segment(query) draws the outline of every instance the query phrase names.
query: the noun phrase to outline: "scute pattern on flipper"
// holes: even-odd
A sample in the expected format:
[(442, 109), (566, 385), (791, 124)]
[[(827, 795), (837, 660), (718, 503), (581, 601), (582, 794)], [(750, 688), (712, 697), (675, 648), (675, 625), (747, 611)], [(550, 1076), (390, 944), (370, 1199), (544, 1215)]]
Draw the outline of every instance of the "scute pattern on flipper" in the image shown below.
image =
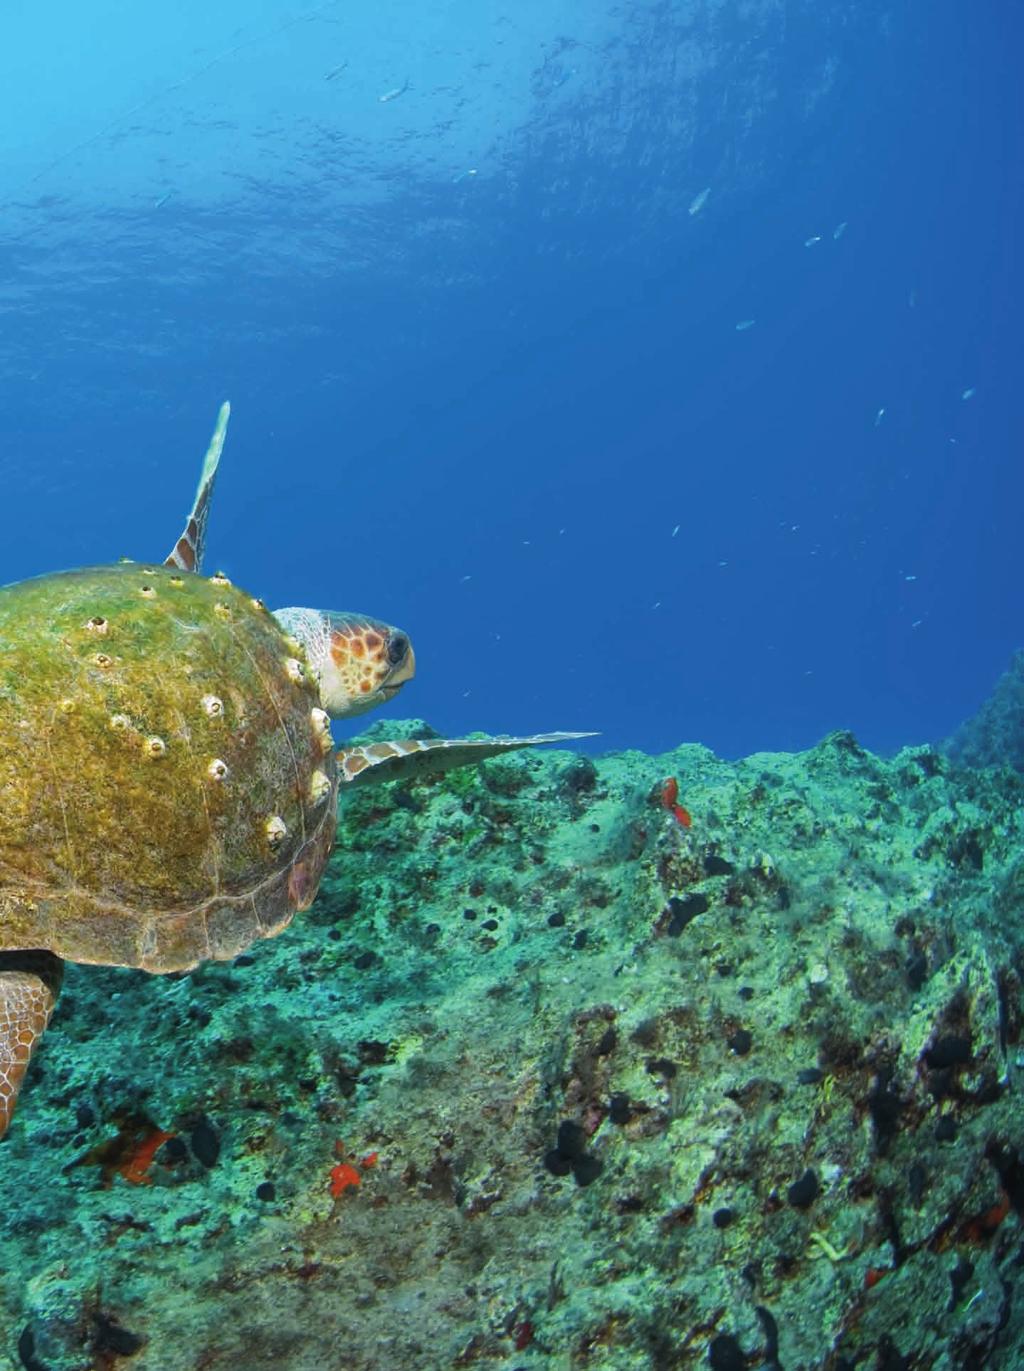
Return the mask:
[(55, 1004), (63, 971), (55, 958), (44, 953), (31, 952), (23, 954), (0, 954), (0, 1138), (6, 1132), (22, 1080), (36, 1043), (46, 1029)]
[(205, 549), (206, 530), (218, 466), (225, 441), (231, 406), (226, 402), (221, 405), (215, 430), (207, 451), (195, 499), (183, 532), (165, 561), (164, 566), (173, 566), (188, 572), (200, 573)]
[(416, 778), (446, 772), (458, 766), (475, 765), (481, 761), (508, 752), (547, 743), (560, 743), (596, 736), (593, 732), (551, 732), (518, 737), (501, 736), (476, 739), (412, 738), (396, 739), (343, 748), (337, 753), (341, 784), (353, 784), (366, 781)]

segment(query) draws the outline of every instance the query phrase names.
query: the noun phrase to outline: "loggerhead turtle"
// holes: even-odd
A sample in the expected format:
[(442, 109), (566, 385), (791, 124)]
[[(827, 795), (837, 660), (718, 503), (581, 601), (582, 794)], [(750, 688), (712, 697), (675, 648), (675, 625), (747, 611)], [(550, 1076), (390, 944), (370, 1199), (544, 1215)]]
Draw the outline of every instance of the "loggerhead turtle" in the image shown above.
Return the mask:
[(0, 1137), (6, 1131), (33, 1047), (47, 1025), (59, 991), (64, 960), (141, 968), (154, 973), (188, 970), (207, 958), (232, 959), (256, 939), (275, 935), (313, 901), (332, 846), (339, 785), (456, 766), (524, 745), (587, 736), (569, 733), (483, 740), (403, 740), (335, 751), (329, 720), (349, 717), (390, 699), (414, 673), (414, 655), (405, 634), (368, 616), (289, 607), (275, 614), (220, 574), (204, 579), (201, 569), (209, 507), (230, 411), (223, 405), (185, 530), (163, 565), (127, 562), (52, 574), (0, 588)]

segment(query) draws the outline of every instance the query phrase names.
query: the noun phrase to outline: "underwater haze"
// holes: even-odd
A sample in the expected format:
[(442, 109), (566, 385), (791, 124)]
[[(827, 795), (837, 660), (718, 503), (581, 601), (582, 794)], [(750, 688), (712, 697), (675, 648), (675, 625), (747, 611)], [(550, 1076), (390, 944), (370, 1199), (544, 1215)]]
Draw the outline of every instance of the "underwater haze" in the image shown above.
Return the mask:
[(944, 737), (980, 704), (1020, 643), (1022, 453), (1020, 234), (1024, 140), (1018, 65), (1024, 21), (1011, 3), (755, 0), (514, 0), (260, 0), (150, 4), (11, 1), (0, 18), (0, 453), (5, 515), (0, 582), (119, 557), (163, 558), (181, 529), (219, 403), (234, 407), (209, 533), (208, 562), (269, 602), (369, 611), (409, 631), (420, 671), (400, 705), (444, 732), (594, 728), (602, 746), (659, 750), (698, 740), (724, 755), (804, 747), (841, 726), (878, 751)]

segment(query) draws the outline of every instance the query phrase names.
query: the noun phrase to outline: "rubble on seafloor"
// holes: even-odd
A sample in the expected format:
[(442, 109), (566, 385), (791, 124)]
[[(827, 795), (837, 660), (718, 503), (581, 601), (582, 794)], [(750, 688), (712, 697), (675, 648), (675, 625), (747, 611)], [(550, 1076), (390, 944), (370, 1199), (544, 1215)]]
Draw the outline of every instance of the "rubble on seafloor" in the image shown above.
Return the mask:
[(393, 784), (343, 795), (337, 848), (317, 902), (277, 939), (183, 977), (74, 966), (0, 1152), (0, 1368), (4, 1371), (258, 1371), (639, 1368), (1012, 1368), (1024, 1362), (1022, 960), (1024, 779), (1009, 770), (964, 771), (927, 746), (879, 759), (839, 732), (804, 754), (761, 754), (731, 763), (691, 745), (662, 756), (521, 753), (418, 784)]

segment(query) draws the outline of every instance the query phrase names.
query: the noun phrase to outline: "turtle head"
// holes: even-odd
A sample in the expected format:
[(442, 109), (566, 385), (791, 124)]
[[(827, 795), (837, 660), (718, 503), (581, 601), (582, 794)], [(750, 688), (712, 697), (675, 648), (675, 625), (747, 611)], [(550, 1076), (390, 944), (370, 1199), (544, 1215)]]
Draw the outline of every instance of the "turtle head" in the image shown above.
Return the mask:
[(415, 658), (408, 636), (390, 625), (361, 614), (292, 607), (276, 611), (274, 616), (284, 631), (302, 644), (318, 683), (322, 708), (333, 718), (345, 718), (360, 714), (390, 701), (415, 671)]

